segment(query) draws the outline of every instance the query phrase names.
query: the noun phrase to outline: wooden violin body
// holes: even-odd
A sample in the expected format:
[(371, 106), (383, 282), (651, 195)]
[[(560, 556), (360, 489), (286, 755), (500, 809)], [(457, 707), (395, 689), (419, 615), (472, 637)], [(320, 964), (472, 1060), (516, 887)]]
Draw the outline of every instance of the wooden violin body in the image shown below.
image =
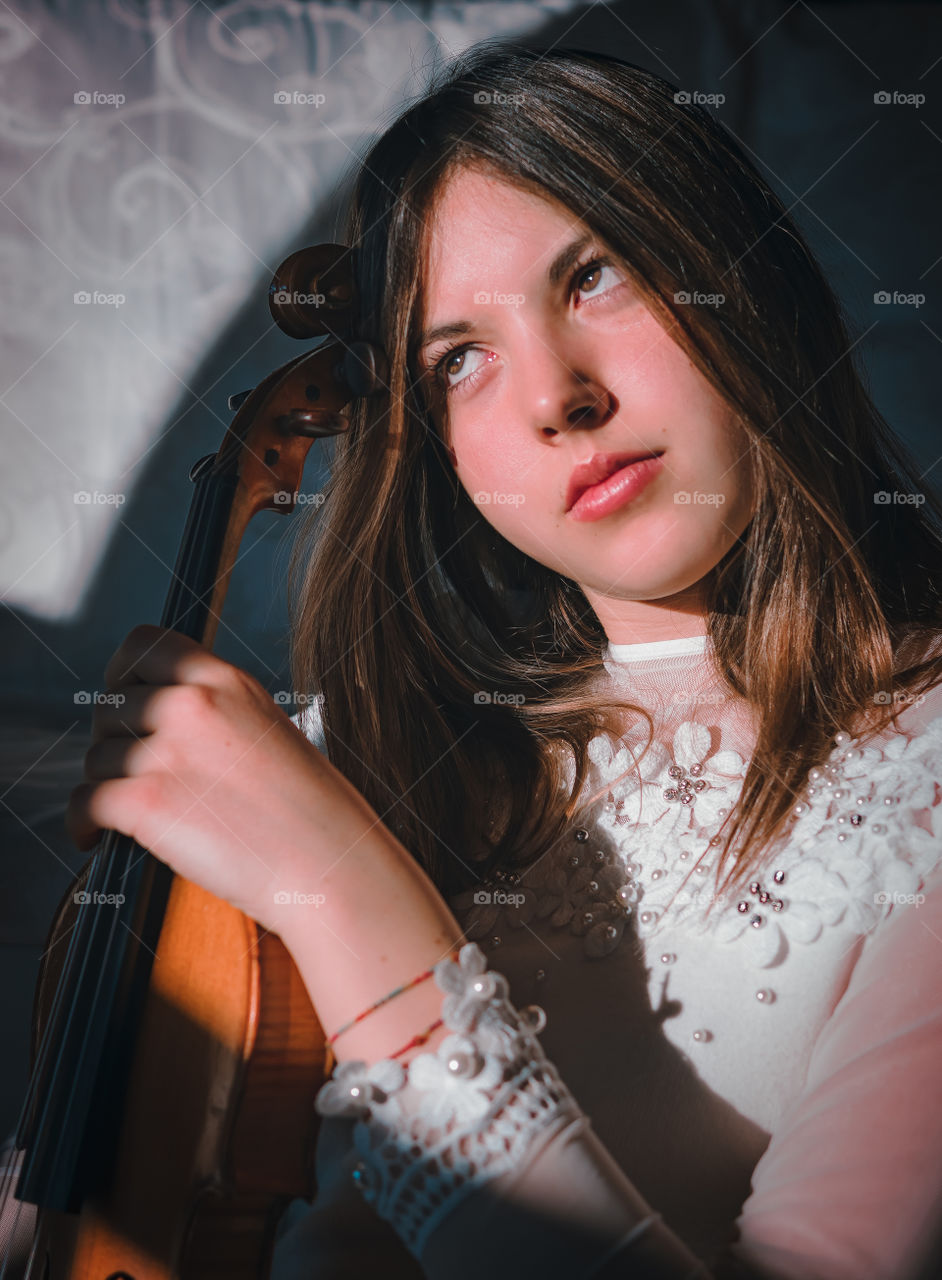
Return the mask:
[[(322, 1030), (292, 958), (275, 935), (264, 936), (252, 920), (188, 880), (174, 876), (136, 1042), (117, 1141), (104, 1184), (90, 1192), (79, 1215), (47, 1210), (39, 1218), (35, 1250), (45, 1261), (37, 1276), (122, 1280), (252, 1280), (269, 1274), (277, 1218), (293, 1198), (314, 1196), (313, 1154), (318, 1128), (312, 1098), (329, 1072)], [(83, 892), (91, 864), (87, 864), (56, 914), (40, 976), (34, 1022), (34, 1061), (59, 977), (54, 963), (73, 924), (75, 894)]]
[[(279, 939), (232, 906), (171, 871), (129, 837), (108, 831), (60, 903), (47, 941), (34, 999), (29, 1088), (15, 1143), (25, 1156), (14, 1195), (25, 1205), (37, 1205), (35, 1237), (22, 1280), (264, 1280), (269, 1274), (277, 1221), (290, 1200), (315, 1195), (314, 1152), (319, 1124), (313, 1098), (332, 1068), (324, 1033), (293, 960)], [(238, 411), (217, 453), (198, 461), (191, 474), (197, 488), (161, 622), (211, 646), (243, 530), (258, 510), (292, 511), (311, 439), (345, 430), (341, 409), (356, 395), (374, 394), (386, 381), (383, 354), (367, 344), (327, 343), (279, 368), (251, 392), (230, 402)], [(270, 291), (271, 312), (290, 336), (343, 335), (350, 322), (350, 256), (346, 246), (324, 245), (295, 254), (278, 269)]]

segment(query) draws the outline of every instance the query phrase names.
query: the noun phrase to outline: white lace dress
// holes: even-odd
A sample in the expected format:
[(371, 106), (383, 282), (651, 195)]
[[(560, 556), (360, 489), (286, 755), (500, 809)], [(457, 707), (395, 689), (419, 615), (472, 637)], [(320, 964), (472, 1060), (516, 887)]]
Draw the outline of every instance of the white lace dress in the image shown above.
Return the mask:
[[(721, 694), (705, 637), (607, 648), (606, 679), (654, 712), (659, 734), (637, 770), (631, 766), (648, 734), (642, 723), (616, 742), (603, 735), (592, 741), (589, 817), (536, 865), (450, 902), (468, 938), (458, 961), (436, 967), (448, 1039), (410, 1063), (342, 1064), (320, 1092), (319, 1192), (312, 1206), (298, 1201), (284, 1220), (272, 1274), (275, 1280), (374, 1274), (456, 1280), (466, 1277), (589, 1277), (614, 1253), (631, 1269), (630, 1228), (651, 1213), (704, 1265), (663, 1273), (680, 1278), (737, 1262), (746, 1276), (817, 1280), (901, 1280), (934, 1223), (942, 1187), (942, 814), (937, 807), (942, 756), (942, 686), (906, 709), (899, 724), (862, 750), (842, 733), (824, 767), (813, 771), (772, 861), (743, 894), (715, 902), (715, 832), (739, 793), (755, 729), (740, 701)], [(301, 726), (323, 747), (314, 716)]]

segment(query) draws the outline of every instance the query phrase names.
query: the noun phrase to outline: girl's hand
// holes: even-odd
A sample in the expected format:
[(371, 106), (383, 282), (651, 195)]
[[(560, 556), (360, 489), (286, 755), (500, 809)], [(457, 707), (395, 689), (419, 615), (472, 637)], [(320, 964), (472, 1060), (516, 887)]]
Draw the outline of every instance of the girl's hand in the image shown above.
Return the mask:
[(111, 659), (103, 677), (112, 700), (95, 702), (91, 745), (85, 757), (85, 781), (72, 791), (66, 817), (67, 832), (80, 850), (89, 849), (107, 828), (128, 834), (176, 871), (277, 932), (286, 915), (284, 903), (315, 892), (317, 883), (348, 851), (366, 842), (398, 843), (363, 797), (298, 730), (256, 679), (175, 631), (144, 624), (133, 629)]

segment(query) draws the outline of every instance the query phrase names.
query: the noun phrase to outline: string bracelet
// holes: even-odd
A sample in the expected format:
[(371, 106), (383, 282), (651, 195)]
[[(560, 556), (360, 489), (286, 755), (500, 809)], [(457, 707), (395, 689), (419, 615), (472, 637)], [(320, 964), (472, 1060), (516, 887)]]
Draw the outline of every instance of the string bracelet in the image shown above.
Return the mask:
[[(434, 974), (434, 968), (430, 968), (418, 975), (410, 981), (398, 987), (377, 1001), (341, 1027), (325, 1040), (325, 1048), (330, 1049), (338, 1037), (365, 1018), (371, 1013), (396, 996), (426, 980)], [(457, 951), (452, 951), (451, 960), (456, 960), (458, 955)], [(410, 1042), (409, 1046), (405, 1046), (400, 1052), (411, 1046), (415, 1042)], [(425, 1038), (430, 1034), (433, 1028), (429, 1028)], [(440, 1021), (436, 1025), (442, 1025)]]
[(397, 1058), (411, 1048), (425, 1043), (436, 1029), (443, 1025), (443, 1019), (439, 1018), (434, 1022), (423, 1032), (415, 1036), (405, 1045), (400, 1049), (389, 1056), (392, 1058)]

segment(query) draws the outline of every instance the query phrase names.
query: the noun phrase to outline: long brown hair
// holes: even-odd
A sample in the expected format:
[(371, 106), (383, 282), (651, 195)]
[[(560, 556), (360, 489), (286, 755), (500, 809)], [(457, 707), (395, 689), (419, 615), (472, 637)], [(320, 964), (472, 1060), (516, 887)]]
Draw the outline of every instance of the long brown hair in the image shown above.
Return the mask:
[[(346, 235), (356, 254), (357, 336), (379, 344), (389, 356), (389, 393), (355, 405), (349, 432), (337, 439), (323, 505), (304, 520), (291, 561), (294, 689), (319, 696), (328, 754), (447, 895), (487, 874), (526, 866), (560, 839), (584, 804), (588, 741), (600, 731), (623, 732), (625, 710), (651, 721), (643, 707), (598, 698), (605, 633), (579, 586), (517, 550), (488, 523), (454, 476), (419, 382), (416, 354), (427, 229), (437, 193), (456, 166), (479, 165), (525, 190), (551, 196), (578, 215), (619, 257), (657, 319), (741, 419), (758, 497), (750, 525), (704, 581), (707, 627), (719, 672), (730, 688), (758, 710), (758, 735), (738, 803), (727, 816), (723, 854), (732, 858), (719, 892), (747, 884), (781, 832), (811, 767), (827, 758), (836, 731), (857, 722), (876, 734), (900, 713), (900, 694), (916, 696), (942, 679), (942, 655), (926, 659), (925, 644), (941, 627), (942, 508), (933, 494), (920, 492), (914, 463), (877, 410), (853, 365), (851, 342), (839, 304), (785, 208), (725, 130), (701, 106), (675, 99), (676, 87), (643, 68), (592, 52), (534, 49), (488, 41), (459, 56), (371, 147), (356, 174)], [(684, 290), (726, 295), (721, 307), (678, 305), (673, 295)], [(570, 787), (563, 762), (570, 750), (577, 768)], [(902, 662), (905, 639), (918, 642)]]

